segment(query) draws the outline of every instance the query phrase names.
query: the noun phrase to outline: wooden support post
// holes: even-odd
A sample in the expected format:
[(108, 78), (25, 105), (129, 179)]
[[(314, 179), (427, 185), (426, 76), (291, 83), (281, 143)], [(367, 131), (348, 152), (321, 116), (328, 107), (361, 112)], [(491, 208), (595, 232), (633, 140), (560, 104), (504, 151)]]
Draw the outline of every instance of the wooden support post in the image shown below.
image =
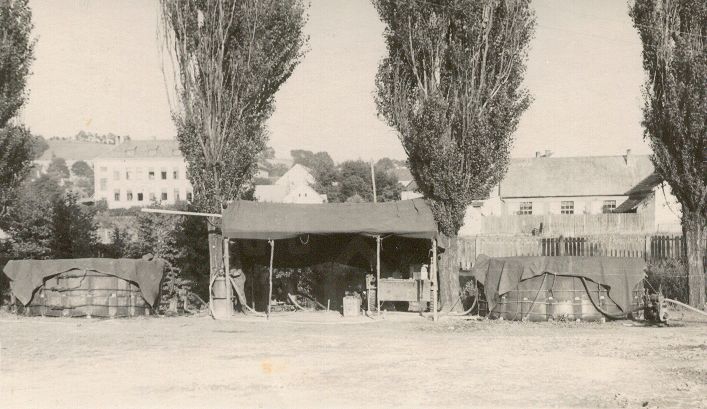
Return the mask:
[(432, 239), (432, 259), (430, 264), (431, 268), (430, 275), (433, 292), (433, 298), (432, 302), (433, 308), (433, 321), (437, 321), (437, 300), (438, 296), (437, 275), (437, 243), (436, 239)]
[(274, 247), (275, 243), (274, 240), (268, 240), (271, 247), (270, 257), (269, 270), (269, 289), (268, 294), (267, 313), (266, 315), (268, 320), (269, 320), (271, 309), (272, 288), (273, 272)]
[(233, 316), (233, 295), (232, 297), (233, 290), (229, 279), (230, 277), (230, 258), (229, 239), (224, 237), (223, 244), (223, 262), (225, 274), (225, 295), (227, 300), (228, 316)]
[(377, 311), (377, 315), (380, 316), (380, 293), (381, 289), (380, 276), (380, 259), (381, 237), (376, 235), (376, 295)]

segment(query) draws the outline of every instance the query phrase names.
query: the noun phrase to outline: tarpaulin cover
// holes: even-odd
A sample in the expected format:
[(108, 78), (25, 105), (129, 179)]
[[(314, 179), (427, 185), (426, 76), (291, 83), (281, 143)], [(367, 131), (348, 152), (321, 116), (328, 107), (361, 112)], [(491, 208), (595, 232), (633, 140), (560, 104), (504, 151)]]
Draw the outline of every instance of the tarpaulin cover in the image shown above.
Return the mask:
[(164, 264), (159, 261), (152, 261), (133, 259), (85, 258), (81, 259), (29, 260), (12, 260), (7, 263), (3, 271), (10, 280), (11, 289), (16, 298), (25, 305), (29, 304), (36, 289), (43, 285), (46, 278), (72, 270), (87, 270), (94, 271), (137, 283), (142, 293), (143, 297), (149, 305), (154, 305), (160, 290), (160, 285), (163, 275)]
[(489, 304), (489, 311), (493, 310), (497, 297), (515, 289), (520, 281), (547, 273), (557, 275), (583, 277), (609, 288), (609, 297), (625, 312), (632, 302), (632, 290), (644, 278), (646, 265), (642, 259), (637, 258), (560, 256), (554, 257), (512, 257), (490, 258), (484, 255), (480, 255), (472, 269), (473, 276), (484, 285), (486, 298)]
[(351, 233), (367, 235), (379, 235), (392, 234), (413, 238), (437, 238), (437, 226), (430, 208), (426, 201), (421, 199), (412, 200), (377, 203), (335, 203), (311, 204), (267, 203), (247, 201), (237, 201), (230, 203), (223, 213), (222, 234), (228, 238), (239, 239), (274, 240), (292, 238), (307, 234), (346, 234)]

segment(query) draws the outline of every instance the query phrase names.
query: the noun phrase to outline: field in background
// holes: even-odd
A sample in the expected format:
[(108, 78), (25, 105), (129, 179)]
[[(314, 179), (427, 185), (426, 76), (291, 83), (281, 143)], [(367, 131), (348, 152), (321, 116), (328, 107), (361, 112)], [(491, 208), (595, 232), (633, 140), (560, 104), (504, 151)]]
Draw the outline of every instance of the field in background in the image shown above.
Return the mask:
[(614, 408), (618, 407), (707, 408), (707, 322), (679, 322), (668, 328), (645, 327), (626, 321), (602, 324), (574, 323), (537, 323), (443, 320), (435, 324), (409, 314), (403, 322), (392, 315), (382, 322), (350, 321), (346, 326), (335, 314), (301, 323), (305, 313), (296, 313), (269, 322), (240, 319), (227, 322), (201, 318), (151, 318), (111, 320), (18, 318), (0, 314), (0, 407), (188, 408), (192, 407), (285, 408), (384, 407), (487, 407), (491, 408), (530, 407)]

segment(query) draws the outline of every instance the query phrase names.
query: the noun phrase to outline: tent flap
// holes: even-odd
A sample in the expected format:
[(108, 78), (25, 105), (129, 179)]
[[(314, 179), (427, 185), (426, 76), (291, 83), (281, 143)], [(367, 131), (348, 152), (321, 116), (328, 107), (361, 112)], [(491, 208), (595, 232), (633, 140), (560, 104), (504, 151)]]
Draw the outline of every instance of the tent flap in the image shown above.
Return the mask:
[(230, 203), (223, 213), (223, 222), (222, 229), (224, 237), (234, 239), (275, 240), (293, 238), (305, 234), (347, 234), (380, 235), (391, 234), (413, 238), (437, 238), (437, 227), (431, 209), (424, 199), (377, 203), (334, 203), (312, 204), (268, 203), (245, 201), (237, 201)]

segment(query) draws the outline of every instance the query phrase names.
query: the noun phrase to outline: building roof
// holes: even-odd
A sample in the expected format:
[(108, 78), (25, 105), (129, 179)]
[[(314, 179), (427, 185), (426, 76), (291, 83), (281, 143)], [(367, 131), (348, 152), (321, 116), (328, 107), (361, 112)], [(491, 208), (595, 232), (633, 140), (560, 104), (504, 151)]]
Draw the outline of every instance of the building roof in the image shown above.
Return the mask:
[(414, 238), (437, 238), (437, 226), (431, 210), (426, 201), (421, 199), (376, 203), (339, 203), (305, 204), (267, 203), (244, 201), (237, 201), (230, 203), (223, 213), (222, 221), (222, 229), (224, 237), (239, 239), (274, 240), (292, 238), (305, 234), (347, 234), (380, 235), (391, 234)]
[(111, 150), (100, 155), (100, 159), (114, 159), (137, 158), (155, 158), (182, 157), (182, 153), (179, 149), (178, 142), (174, 140), (131, 140), (113, 147)]
[(640, 183), (647, 180), (655, 171), (648, 155), (621, 155), (615, 156), (568, 157), (546, 157), (515, 159), (511, 160), (508, 171), (500, 185), (500, 197), (505, 198), (593, 196), (627, 195)]
[(47, 143), (49, 147), (36, 161), (51, 161), (53, 157), (62, 158), (69, 161), (92, 160), (96, 157), (110, 151), (115, 148), (115, 145), (87, 142), (83, 142), (64, 140), (48, 140)]

